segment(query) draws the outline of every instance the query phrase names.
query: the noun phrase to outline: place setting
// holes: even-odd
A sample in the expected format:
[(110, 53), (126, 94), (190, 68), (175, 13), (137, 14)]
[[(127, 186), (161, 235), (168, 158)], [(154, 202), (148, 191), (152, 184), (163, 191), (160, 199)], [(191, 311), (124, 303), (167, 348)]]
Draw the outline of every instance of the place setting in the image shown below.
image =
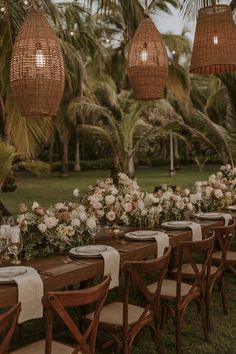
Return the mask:
[[(195, 241), (202, 240), (202, 229), (200, 224), (196, 222), (190, 221), (183, 221), (179, 220), (181, 221), (172, 221), (164, 222), (160, 225), (165, 229), (170, 230), (186, 230), (191, 229), (192, 233), (192, 240)], [(173, 236), (175, 235), (170, 235)]]
[(194, 214), (194, 217), (199, 220), (210, 220), (214, 221), (220, 220), (224, 220), (224, 226), (228, 226), (230, 222), (231, 219), (232, 221), (232, 216), (230, 213), (218, 212), (204, 212), (206, 213), (202, 213)]
[(84, 261), (80, 262), (80, 258), (84, 259), (93, 258), (103, 258), (104, 262), (104, 270), (103, 272), (104, 276), (111, 274), (111, 278), (110, 289), (118, 286), (119, 284), (120, 257), (119, 251), (113, 247), (106, 245), (87, 245), (83, 246), (73, 247), (68, 253), (69, 257), (72, 257), (78, 259), (78, 262), (83, 264)]
[(138, 231), (133, 231), (129, 232), (124, 235), (124, 238), (131, 241), (150, 241), (152, 240), (156, 242), (157, 246), (157, 256), (158, 258), (162, 256), (166, 247), (169, 247), (169, 237), (167, 233), (156, 230), (136, 230)]

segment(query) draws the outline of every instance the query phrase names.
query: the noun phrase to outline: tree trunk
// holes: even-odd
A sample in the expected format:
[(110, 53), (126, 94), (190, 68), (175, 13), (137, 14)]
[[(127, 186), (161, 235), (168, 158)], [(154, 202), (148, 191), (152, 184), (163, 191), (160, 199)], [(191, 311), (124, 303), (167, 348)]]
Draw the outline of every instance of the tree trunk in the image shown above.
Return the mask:
[(112, 164), (111, 171), (111, 177), (116, 185), (117, 182), (118, 184), (118, 174), (120, 171), (120, 167), (119, 154), (116, 150), (116, 152), (114, 152)]
[(79, 135), (77, 132), (76, 137), (76, 147), (75, 162), (74, 171), (78, 171), (77, 172), (81, 171), (80, 158), (80, 146)]
[(61, 177), (68, 177), (68, 139), (66, 138), (65, 140), (64, 138), (63, 147), (62, 164)]
[(52, 163), (53, 161), (53, 152), (55, 140), (55, 132), (53, 132), (52, 135), (50, 144), (49, 155), (49, 162)]
[(174, 156), (175, 166), (175, 170), (179, 170), (180, 166), (179, 162), (180, 158), (178, 147), (178, 137), (176, 136), (174, 136)]

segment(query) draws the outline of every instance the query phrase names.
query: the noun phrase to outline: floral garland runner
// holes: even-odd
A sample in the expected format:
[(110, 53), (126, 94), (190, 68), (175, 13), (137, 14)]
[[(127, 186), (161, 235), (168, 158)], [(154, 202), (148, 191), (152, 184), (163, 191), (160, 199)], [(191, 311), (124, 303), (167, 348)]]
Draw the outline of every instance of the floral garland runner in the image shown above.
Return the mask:
[(155, 228), (164, 221), (184, 219), (185, 211), (195, 212), (204, 211), (213, 211), (225, 209), (235, 202), (236, 170), (229, 165), (221, 166), (219, 173), (209, 177), (208, 181), (199, 181), (195, 183), (191, 194), (189, 189), (182, 190), (179, 186), (174, 190), (164, 184), (157, 193), (146, 193), (142, 191), (136, 180), (132, 180), (121, 172), (116, 186), (111, 178), (98, 180), (94, 186), (89, 186), (85, 195), (81, 197), (78, 189), (73, 190), (73, 195), (78, 199), (78, 203), (58, 203), (48, 209), (41, 207), (38, 203), (34, 202), (29, 212), (25, 204), (19, 205), (20, 213), (17, 217), (17, 222), (20, 226), (23, 234), (24, 243), (23, 254), (24, 258), (28, 260), (36, 257), (52, 254), (60, 254), (66, 252), (72, 247), (89, 243), (91, 236), (95, 234), (99, 225), (107, 225), (122, 224), (134, 226)]

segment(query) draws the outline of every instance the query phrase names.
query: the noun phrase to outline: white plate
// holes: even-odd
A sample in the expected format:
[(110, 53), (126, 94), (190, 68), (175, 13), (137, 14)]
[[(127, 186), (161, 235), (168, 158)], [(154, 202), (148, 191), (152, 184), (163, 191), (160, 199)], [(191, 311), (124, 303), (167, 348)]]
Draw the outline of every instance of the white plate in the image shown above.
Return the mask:
[(236, 205), (231, 205), (233, 206), (228, 206), (228, 208), (227, 209), (232, 211), (236, 211)]
[(217, 220), (222, 219), (223, 217), (222, 213), (219, 213), (210, 212), (206, 213), (202, 213), (196, 214), (196, 217), (199, 219)]
[(165, 222), (161, 224), (162, 227), (170, 229), (188, 229), (189, 227), (192, 223), (189, 221), (171, 221), (169, 222)]
[(143, 230), (139, 230), (141, 231), (135, 231), (126, 233), (124, 236), (126, 238), (132, 240), (137, 240), (142, 241), (153, 240), (154, 238), (154, 236), (159, 236), (157, 235), (161, 233), (157, 231)]
[(102, 254), (101, 253), (106, 251), (107, 249), (107, 247), (102, 245), (87, 245), (85, 246), (81, 246), (73, 248), (69, 251), (70, 254), (74, 256), (85, 257), (98, 257)]
[(13, 283), (14, 281), (14, 279), (13, 278), (21, 275), (27, 272), (27, 268), (26, 267), (18, 266), (13, 266), (11, 267), (4, 267), (0, 268), (0, 283)]

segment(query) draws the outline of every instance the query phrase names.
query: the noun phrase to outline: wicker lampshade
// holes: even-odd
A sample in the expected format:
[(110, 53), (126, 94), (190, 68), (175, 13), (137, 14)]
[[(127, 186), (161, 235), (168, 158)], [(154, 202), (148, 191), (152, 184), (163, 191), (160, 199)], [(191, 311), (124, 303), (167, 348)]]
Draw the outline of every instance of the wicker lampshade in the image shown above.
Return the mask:
[(26, 117), (33, 117), (54, 116), (57, 111), (63, 94), (65, 77), (63, 57), (59, 42), (54, 32), (44, 15), (38, 10), (33, 8), (28, 14), (18, 34), (13, 48), (13, 52), (11, 60), (10, 75), (10, 79), (12, 92), (20, 107), (22, 115)]
[(136, 95), (136, 98), (142, 100), (153, 100), (162, 98), (168, 75), (168, 67), (167, 54), (164, 42), (160, 34), (153, 23), (149, 18), (145, 18), (141, 23), (136, 32), (130, 47), (128, 63), (128, 73), (130, 85), (133, 89)]
[(226, 5), (214, 5), (200, 9), (198, 14), (196, 30), (192, 54), (190, 69), (191, 73), (201, 74), (222, 73), (236, 71), (236, 31), (230, 7)]

